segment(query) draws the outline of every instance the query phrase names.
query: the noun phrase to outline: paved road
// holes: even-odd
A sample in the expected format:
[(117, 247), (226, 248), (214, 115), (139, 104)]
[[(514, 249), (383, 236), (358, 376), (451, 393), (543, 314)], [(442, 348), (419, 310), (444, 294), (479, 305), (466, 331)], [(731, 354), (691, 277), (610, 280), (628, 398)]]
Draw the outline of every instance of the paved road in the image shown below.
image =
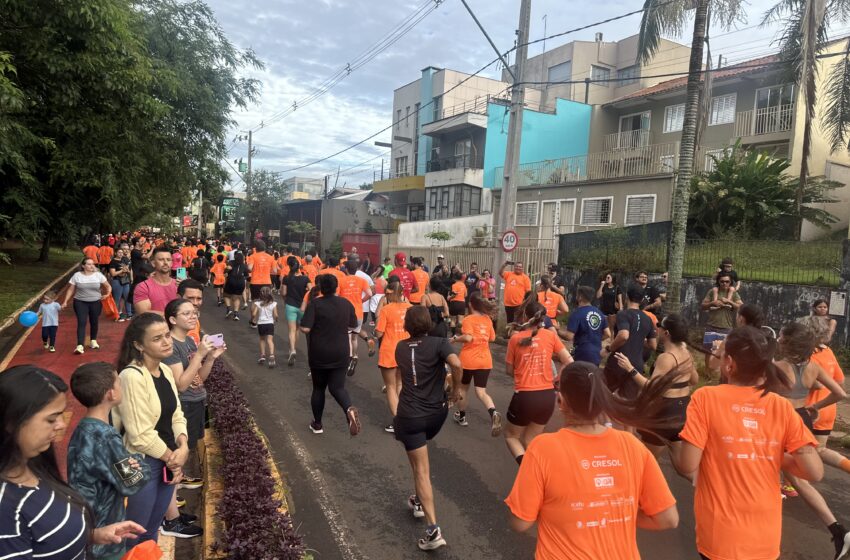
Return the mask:
[[(269, 438), (274, 456), (291, 489), (293, 517), (316, 559), (392, 559), (423, 558), (415, 543), (424, 530), (422, 521), (412, 519), (405, 502), (413, 490), (411, 472), (402, 446), (381, 428), (390, 420), (375, 359), (367, 357), (363, 346), (357, 373), (347, 384), (354, 403), (360, 410), (364, 430), (357, 438), (349, 438), (343, 413), (329, 395), (324, 419), (325, 433), (317, 436), (309, 432), (311, 386), (303, 354), (292, 369), (283, 364), (273, 371), (255, 364), (258, 352), (256, 331), (249, 328), (244, 316), (240, 323), (223, 320), (224, 311), (216, 307), (210, 293), (201, 320), (207, 333), (225, 332), (229, 360), (259, 424)], [(509, 531), (503, 500), (509, 492), (517, 469), (501, 438), (490, 438), (488, 415), (474, 397), (468, 412), (469, 426), (464, 428), (449, 420), (429, 447), (438, 518), (449, 546), (434, 552), (435, 557), (466, 560), (479, 558), (532, 559), (535, 539)], [(694, 546), (693, 491), (688, 483), (674, 474), (666, 458), (662, 465), (678, 502), (681, 521), (679, 528), (659, 534), (639, 531), (638, 539), (643, 559), (675, 560), (698, 557)], [(786, 501), (782, 559), (807, 560), (832, 559), (834, 555), (828, 532), (799, 498)], [(829, 469), (825, 481), (818, 486), (840, 520), (850, 520), (850, 489), (845, 475)], [(510, 399), (512, 383), (497, 364), (488, 387), (499, 409), (504, 411)], [(276, 339), (279, 361), (286, 357), (286, 326), (279, 324)], [(494, 346), (495, 363), (503, 362), (501, 347)], [(548, 430), (558, 429), (558, 418), (553, 418)]]

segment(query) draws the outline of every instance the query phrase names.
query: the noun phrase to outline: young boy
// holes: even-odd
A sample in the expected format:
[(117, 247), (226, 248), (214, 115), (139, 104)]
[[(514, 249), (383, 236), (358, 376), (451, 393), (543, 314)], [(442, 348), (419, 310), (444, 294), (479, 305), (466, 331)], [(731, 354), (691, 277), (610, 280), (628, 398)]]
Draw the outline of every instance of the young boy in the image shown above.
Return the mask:
[(55, 353), (55, 344), (59, 321), (59, 314), (61, 310), (61, 305), (55, 301), (56, 295), (55, 291), (47, 291), (44, 295), (38, 310), (38, 314), (42, 319), (42, 340), (45, 349)]
[[(145, 486), (151, 475), (145, 463), (130, 455), (124, 446), (120, 435), (110, 424), (110, 410), (121, 402), (122, 395), (117, 373), (111, 365), (105, 362), (95, 362), (82, 365), (73, 372), (70, 382), (73, 395), (87, 410), (86, 416), (79, 422), (69, 442), (67, 464), (69, 484), (85, 498), (94, 513), (96, 528), (125, 520), (125, 497), (135, 494)], [(92, 558), (100, 560), (118, 560), (124, 555), (126, 546), (122, 543), (92, 546)]]

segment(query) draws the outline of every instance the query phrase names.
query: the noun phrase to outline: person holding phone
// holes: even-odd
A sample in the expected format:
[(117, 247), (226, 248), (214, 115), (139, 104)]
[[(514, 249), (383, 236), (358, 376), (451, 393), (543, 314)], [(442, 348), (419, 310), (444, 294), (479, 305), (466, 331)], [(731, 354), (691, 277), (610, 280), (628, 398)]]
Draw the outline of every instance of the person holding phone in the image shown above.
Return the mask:
[[(119, 431), (123, 428), (125, 446), (129, 452), (142, 454), (149, 469), (154, 475), (141, 491), (127, 499), (127, 519), (138, 523), (145, 528), (138, 541), (156, 540), (166, 511), (174, 493), (174, 487), (182, 481), (183, 475), (182, 469), (189, 455), (187, 423), (180, 405), (176, 383), (170, 367), (162, 362), (173, 355), (172, 337), (166, 318), (154, 313), (142, 313), (131, 320), (122, 340), (118, 361), (119, 376), (124, 399), (113, 412), (113, 422)], [(203, 532), (197, 528), (198, 535)]]

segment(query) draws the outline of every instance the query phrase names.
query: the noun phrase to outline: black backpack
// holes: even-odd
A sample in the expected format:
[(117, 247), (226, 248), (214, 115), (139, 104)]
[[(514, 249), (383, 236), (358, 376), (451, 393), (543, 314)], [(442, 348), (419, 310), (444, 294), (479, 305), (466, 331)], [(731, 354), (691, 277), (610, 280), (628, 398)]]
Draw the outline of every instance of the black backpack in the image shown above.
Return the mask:
[(209, 269), (207, 261), (203, 256), (195, 258), (189, 271), (189, 277), (205, 285), (209, 280)]

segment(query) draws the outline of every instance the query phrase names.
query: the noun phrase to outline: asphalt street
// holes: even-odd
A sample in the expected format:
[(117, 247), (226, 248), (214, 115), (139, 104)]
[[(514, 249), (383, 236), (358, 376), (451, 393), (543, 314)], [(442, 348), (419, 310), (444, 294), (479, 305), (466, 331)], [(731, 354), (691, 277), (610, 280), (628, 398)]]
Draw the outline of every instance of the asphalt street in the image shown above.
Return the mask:
[[(367, 358), (365, 345), (361, 345), (358, 372), (346, 382), (354, 404), (360, 410), (363, 429), (359, 436), (350, 438), (343, 412), (328, 394), (322, 435), (309, 431), (311, 389), (303, 335), (299, 335), (299, 355), (294, 368), (286, 365), (288, 347), (285, 322), (277, 324), (276, 344), (278, 363), (276, 370), (257, 365), (258, 335), (248, 324), (246, 311), (240, 322), (224, 321), (225, 309), (216, 307), (213, 292), (208, 289), (201, 319), (205, 333), (224, 333), (228, 348), (226, 356), (260, 426), (268, 438), (272, 453), (290, 489), (292, 517), (315, 559), (369, 559), (382, 560), (420, 558), (425, 554), (417, 549), (416, 540), (423, 534), (424, 522), (413, 518), (405, 504), (413, 489), (411, 471), (402, 445), (382, 429), (391, 419), (381, 387), (382, 383), (375, 358)], [(467, 560), (481, 558), (521, 559), (534, 557), (535, 536), (516, 534), (508, 528), (505, 500), (518, 470), (501, 437), (491, 438), (487, 413), (473, 395), (468, 411), (469, 427), (457, 426), (449, 417), (440, 434), (428, 444), (437, 515), (448, 545), (430, 554), (440, 558)], [(698, 558), (694, 543), (693, 490), (689, 483), (676, 475), (665, 457), (661, 464), (677, 501), (681, 520), (678, 529), (657, 533), (638, 531), (639, 546), (643, 559), (673, 559)], [(827, 560), (835, 556), (828, 532), (800, 498), (785, 500), (782, 559)], [(841, 522), (850, 521), (850, 490), (846, 475), (828, 467), (824, 481), (817, 485)], [(495, 367), (487, 388), (502, 413), (508, 407), (513, 383), (504, 373), (504, 348), (493, 345)], [(556, 413), (546, 430), (558, 430), (560, 420)]]

